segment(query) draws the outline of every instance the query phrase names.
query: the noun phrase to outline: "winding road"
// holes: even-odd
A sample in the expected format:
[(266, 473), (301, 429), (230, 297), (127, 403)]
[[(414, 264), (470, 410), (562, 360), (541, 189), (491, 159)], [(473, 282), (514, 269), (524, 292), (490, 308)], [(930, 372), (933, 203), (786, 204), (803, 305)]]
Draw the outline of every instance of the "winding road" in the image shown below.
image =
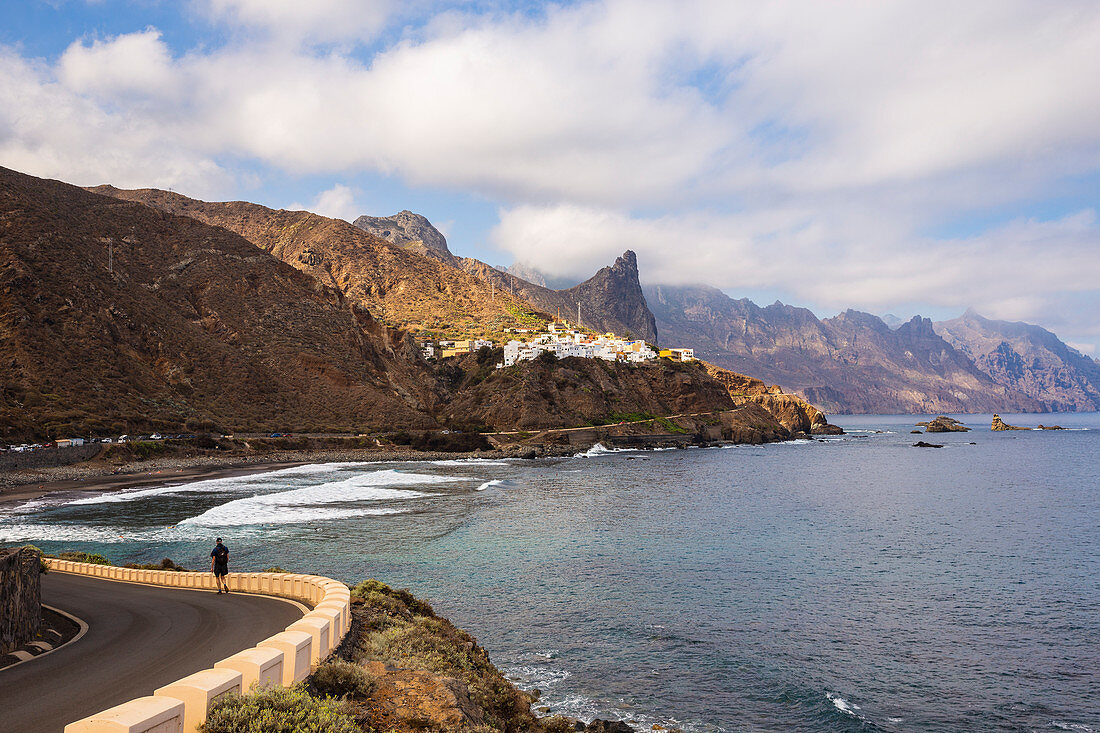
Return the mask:
[(304, 615), (300, 607), (288, 601), (246, 594), (220, 595), (212, 591), (155, 587), (54, 572), (42, 576), (42, 602), (84, 620), (90, 628), (82, 638), (47, 655), (0, 672), (0, 733), (60, 733), (66, 724), (142, 695), (246, 649), (283, 629)]

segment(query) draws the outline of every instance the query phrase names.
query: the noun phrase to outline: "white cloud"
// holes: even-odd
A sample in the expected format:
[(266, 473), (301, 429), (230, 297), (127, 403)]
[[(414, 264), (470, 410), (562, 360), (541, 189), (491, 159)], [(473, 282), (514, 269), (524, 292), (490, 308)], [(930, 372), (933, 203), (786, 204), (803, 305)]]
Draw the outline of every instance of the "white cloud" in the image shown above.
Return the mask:
[(850, 307), (881, 313), (906, 302), (961, 309), (972, 306), (992, 318), (1049, 322), (1058, 313), (1077, 315), (1059, 319), (1076, 332), (1093, 328), (1094, 309), (1070, 309), (1063, 298), (1094, 293), (1100, 280), (1100, 258), (1096, 254), (1100, 223), (1091, 209), (1052, 221), (1020, 220), (972, 238), (929, 239), (881, 228), (872, 216), (855, 211), (831, 219), (823, 212), (788, 209), (739, 214), (698, 213), (643, 219), (605, 210), (566, 205), (549, 207), (523, 206), (501, 212), (501, 224), (493, 231), (493, 243), (549, 275), (583, 277), (629, 247), (637, 252), (643, 280), (655, 283), (688, 284), (703, 282), (731, 291), (781, 289), (800, 301), (838, 309)]
[(144, 115), (120, 113), (109, 109), (55, 81), (52, 70), (39, 63), (27, 61), (0, 46), (0, 157), (0, 164), (33, 175), (59, 179), (80, 185), (93, 185), (109, 182), (122, 187), (155, 186), (165, 188), (172, 187), (198, 196), (215, 196), (230, 189), (232, 177), (211, 158), (180, 145), (163, 123)]
[(107, 41), (95, 40), (89, 46), (79, 41), (70, 45), (60, 58), (57, 67), (57, 78), (69, 89), (76, 93), (112, 98), (125, 97), (175, 97), (180, 78), (173, 68), (171, 56), (158, 31), (153, 28), (142, 32), (120, 36)]
[(362, 209), (356, 202), (356, 192), (351, 188), (342, 184), (337, 184), (333, 187), (318, 194), (311, 205), (307, 206), (297, 203), (291, 204), (285, 208), (292, 210), (307, 210), (326, 217), (342, 219), (351, 222), (362, 213)]
[(261, 29), (282, 42), (296, 40), (320, 42), (353, 40), (369, 41), (381, 30), (400, 5), (392, 0), (193, 0), (193, 4), (213, 21), (226, 23), (248, 29)]

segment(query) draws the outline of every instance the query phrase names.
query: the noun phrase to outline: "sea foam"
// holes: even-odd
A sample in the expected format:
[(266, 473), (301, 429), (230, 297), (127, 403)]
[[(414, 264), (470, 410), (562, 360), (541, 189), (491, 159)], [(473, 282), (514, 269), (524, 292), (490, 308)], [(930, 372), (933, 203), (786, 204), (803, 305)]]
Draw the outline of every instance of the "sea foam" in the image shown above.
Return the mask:
[(332, 507), (320, 509), (318, 505), (416, 499), (431, 495), (422, 492), (390, 487), (432, 484), (468, 480), (462, 477), (409, 473), (388, 469), (354, 476), (340, 481), (330, 482), (274, 493), (257, 495), (234, 500), (212, 508), (200, 515), (183, 520), (180, 524), (207, 526), (213, 527), (292, 523), (344, 518), (382, 512), (361, 507)]
[(202, 480), (144, 489), (105, 493), (70, 501), (66, 505), (86, 505), (126, 502), (155, 496), (188, 493), (202, 493), (240, 491), (268, 485), (272, 479), (299, 476), (332, 474), (352, 466), (364, 465), (360, 463), (310, 464), (272, 471), (239, 476), (234, 476)]

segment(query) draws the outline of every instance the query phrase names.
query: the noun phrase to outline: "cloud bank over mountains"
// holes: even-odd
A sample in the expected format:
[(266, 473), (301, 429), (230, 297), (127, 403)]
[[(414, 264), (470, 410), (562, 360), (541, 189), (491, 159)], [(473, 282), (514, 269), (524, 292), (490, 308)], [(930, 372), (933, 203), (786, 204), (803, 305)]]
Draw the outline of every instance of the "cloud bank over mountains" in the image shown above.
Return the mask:
[(955, 309), (973, 305), (990, 317), (1038, 321), (1094, 349), (1100, 341), (1100, 227), (1095, 210), (1100, 179), (1100, 6), (1086, 0), (937, 2), (671, 2), (611, 0), (529, 8), (497, 3), (199, 0), (183, 6), (184, 21), (209, 33), (211, 41), (175, 48), (164, 29), (142, 26), (122, 35), (76, 37), (57, 58), (31, 58), (12, 46), (0, 48), (0, 164), (82, 184), (172, 187), (200, 197), (240, 197), (274, 175), (328, 177), (313, 206), (346, 218), (356, 212), (355, 191), (342, 181), (368, 170), (411, 186), (470, 192), (499, 206), (499, 223), (488, 236), (494, 246), (554, 276), (581, 275), (630, 247), (651, 280), (710, 283), (732, 292), (773, 290), (822, 308), (858, 307), (879, 312), (907, 304)]

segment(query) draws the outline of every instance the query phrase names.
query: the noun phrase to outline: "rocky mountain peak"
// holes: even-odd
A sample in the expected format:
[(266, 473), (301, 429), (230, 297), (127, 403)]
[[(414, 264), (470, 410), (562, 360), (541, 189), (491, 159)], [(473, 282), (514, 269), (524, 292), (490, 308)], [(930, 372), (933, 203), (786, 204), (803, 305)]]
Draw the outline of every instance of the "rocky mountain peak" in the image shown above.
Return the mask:
[(440, 253), (450, 254), (445, 236), (424, 216), (408, 210), (402, 210), (396, 214), (386, 217), (375, 217), (364, 215), (356, 218), (353, 225), (391, 243), (401, 246), (413, 245), (419, 243), (428, 249)]
[(918, 315), (916, 315), (897, 329), (898, 333), (913, 336), (939, 338), (935, 331), (931, 320)]
[(657, 343), (657, 330), (654, 315), (649, 309), (639, 281), (637, 257), (633, 251), (627, 250), (612, 266), (603, 268), (588, 280), (563, 292), (581, 306), (581, 322), (585, 323), (584, 312), (601, 313), (622, 324), (629, 324), (631, 334), (622, 334), (644, 339), (651, 343)]
[(624, 276), (629, 277), (638, 278), (638, 266), (636, 253), (631, 250), (626, 250), (621, 256), (617, 258), (611, 269)]

